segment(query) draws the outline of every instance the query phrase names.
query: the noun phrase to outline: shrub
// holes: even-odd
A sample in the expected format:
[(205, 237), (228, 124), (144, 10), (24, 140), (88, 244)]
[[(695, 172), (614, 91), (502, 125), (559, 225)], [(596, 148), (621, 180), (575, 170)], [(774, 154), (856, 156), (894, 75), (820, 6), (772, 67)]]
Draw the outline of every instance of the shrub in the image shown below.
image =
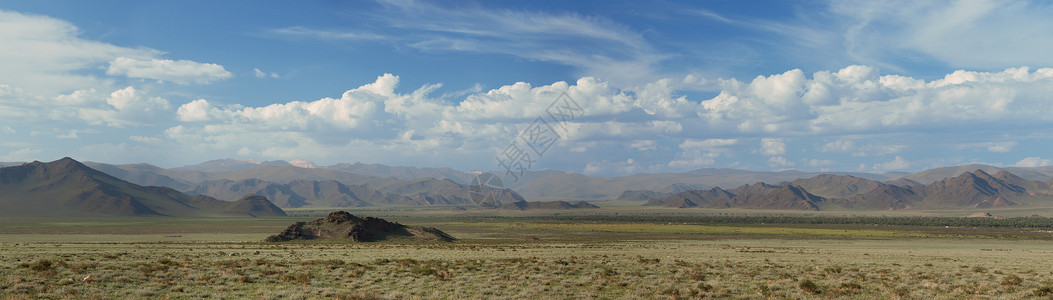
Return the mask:
[(1040, 287), (1033, 290), (1032, 293), (1035, 296), (1041, 297), (1053, 295), (1053, 287), (1049, 286), (1043, 286), (1045, 287)]
[(858, 290), (862, 289), (862, 286), (857, 283), (853, 282), (844, 282), (839, 285), (838, 288), (842, 290)]
[(815, 283), (809, 279), (800, 282), (798, 286), (802, 291), (808, 294), (819, 294), (821, 291), (816, 283)]
[(1018, 285), (1022, 283), (1022, 279), (1018, 276), (1014, 274), (1010, 274), (1002, 278), (1001, 285), (1006, 286), (1014, 286)]

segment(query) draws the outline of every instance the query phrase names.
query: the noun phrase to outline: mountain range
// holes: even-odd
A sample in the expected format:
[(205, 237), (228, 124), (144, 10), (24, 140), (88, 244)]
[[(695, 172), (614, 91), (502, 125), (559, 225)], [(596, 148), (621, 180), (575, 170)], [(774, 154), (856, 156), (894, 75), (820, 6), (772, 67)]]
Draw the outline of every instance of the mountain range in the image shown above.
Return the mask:
[[(852, 209), (902, 209), (928, 206), (932, 203), (954, 201), (932, 200), (954, 195), (931, 185), (941, 181), (979, 170), (989, 174), (999, 174), (1003, 170), (1022, 180), (1043, 183), (1053, 178), (1053, 167), (1023, 168), (1003, 168), (985, 165), (968, 165), (934, 169), (913, 173), (823, 173), (794, 171), (762, 172), (743, 170), (710, 168), (678, 173), (646, 173), (617, 177), (599, 177), (549, 170), (526, 171), (516, 181), (504, 182), (506, 198), (521, 201), (527, 198), (538, 200), (591, 200), (614, 199), (630, 201), (646, 201), (691, 192), (716, 190), (729, 193), (726, 197), (697, 195), (659, 205), (691, 207), (780, 207), (756, 195), (743, 196), (740, 187), (759, 189), (764, 196), (778, 188), (760, 189), (769, 185), (776, 187), (793, 186), (777, 196), (801, 194), (790, 207), (819, 209), (837, 207)], [(251, 160), (224, 159), (168, 169), (146, 164), (128, 164), (120, 165), (89, 162), (84, 164), (117, 178), (142, 186), (162, 186), (192, 195), (203, 195), (226, 201), (234, 201), (249, 193), (262, 195), (283, 208), (314, 207), (350, 207), (384, 205), (441, 205), (470, 203), (471, 180), (483, 172), (473, 171), (460, 171), (449, 168), (421, 168), (358, 163), (344, 163), (328, 166), (320, 166), (304, 160), (259, 162)], [(993, 206), (1021, 203), (1019, 195), (1008, 194), (999, 202), (996, 197), (970, 205)], [(1030, 183), (1014, 182), (1034, 198), (1043, 193), (1044, 187)], [(0, 163), (4, 165), (18, 165), (22, 163)]]
[(23, 216), (169, 216), (177, 217), (236, 216), (258, 217), (263, 216), (285, 216), (284, 212), (262, 196), (252, 194), (245, 195), (236, 201), (223, 201), (207, 196), (191, 196), (168, 187), (142, 186), (131, 183), (91, 168), (70, 158), (65, 158), (48, 163), (34, 162), (0, 169), (0, 215)]
[(709, 189), (688, 191), (667, 195), (628, 190), (622, 194), (622, 199), (648, 200), (644, 205), (684, 208), (693, 207), (720, 208), (818, 210), (873, 210), (990, 208), (1020, 205), (1033, 206), (1053, 204), (1053, 180), (1045, 182), (1025, 179), (1002, 169), (993, 175), (981, 169), (926, 184), (897, 185), (846, 175), (835, 175), (825, 174), (809, 178), (774, 184), (760, 183), (745, 185), (727, 191), (719, 187)]

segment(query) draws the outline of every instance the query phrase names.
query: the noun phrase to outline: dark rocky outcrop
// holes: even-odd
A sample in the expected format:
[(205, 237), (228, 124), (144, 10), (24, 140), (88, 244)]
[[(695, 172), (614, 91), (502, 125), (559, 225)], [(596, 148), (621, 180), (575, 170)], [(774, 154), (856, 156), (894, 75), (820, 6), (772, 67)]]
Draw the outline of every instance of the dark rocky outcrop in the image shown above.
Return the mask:
[(330, 214), (324, 218), (308, 222), (296, 222), (280, 233), (266, 238), (266, 242), (279, 242), (303, 240), (323, 240), (361, 242), (372, 242), (390, 240), (441, 241), (453, 241), (453, 237), (435, 228), (428, 228), (408, 226), (378, 218), (369, 217), (361, 218), (344, 211), (338, 211)]

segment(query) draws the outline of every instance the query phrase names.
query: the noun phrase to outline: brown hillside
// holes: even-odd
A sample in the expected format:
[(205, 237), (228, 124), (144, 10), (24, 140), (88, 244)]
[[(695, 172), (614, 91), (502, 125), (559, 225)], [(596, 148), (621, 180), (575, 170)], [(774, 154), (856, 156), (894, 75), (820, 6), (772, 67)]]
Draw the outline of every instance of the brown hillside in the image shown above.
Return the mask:
[(627, 190), (621, 193), (617, 198), (617, 200), (628, 201), (646, 201), (655, 198), (659, 198), (664, 197), (670, 194), (655, 191), (645, 190)]
[(729, 200), (736, 195), (718, 187), (707, 190), (695, 190), (687, 191), (660, 198), (651, 199), (644, 205), (655, 206), (661, 206), (681, 208), (701, 206), (707, 205), (713, 202)]
[(271, 210), (274, 214), (285, 215), (279, 208), (259, 208), (263, 203), (248, 205), (243, 202), (227, 202), (204, 196), (189, 196), (167, 187), (146, 187), (133, 184), (88, 167), (70, 158), (65, 158), (49, 163), (36, 162), (0, 169), (0, 214), (10, 214), (42, 216), (201, 216), (239, 215), (254, 216), (248, 209), (257, 209), (256, 214)]
[(855, 195), (862, 194), (874, 189), (886, 185), (878, 181), (861, 178), (849, 175), (841, 175), (823, 174), (811, 178), (794, 180), (789, 184), (801, 187), (805, 189), (812, 194), (826, 198), (847, 198)]
[(928, 206), (939, 207), (974, 207), (983, 206), (988, 207), (998, 204), (1004, 206), (1014, 204), (1008, 201), (996, 201), (1000, 197), (1008, 199), (1019, 197), (1027, 194), (1026, 189), (998, 179), (980, 169), (970, 173), (964, 173), (955, 177), (945, 179), (926, 186), (922, 189), (924, 198)]
[(852, 197), (847, 200), (849, 208), (890, 210), (905, 209), (911, 208), (913, 204), (921, 201), (924, 199), (915, 193), (912, 188), (893, 185), (885, 185)]
[(826, 200), (823, 198), (809, 193), (805, 190), (799, 187), (791, 185), (786, 185), (769, 192), (763, 193), (771, 186), (766, 186), (761, 188), (745, 189), (748, 191), (753, 190), (757, 192), (748, 192), (740, 194), (729, 200), (721, 201), (716, 201), (706, 206), (712, 208), (735, 208), (758, 209), (781, 209), (804, 210), (819, 210), (818, 204)]

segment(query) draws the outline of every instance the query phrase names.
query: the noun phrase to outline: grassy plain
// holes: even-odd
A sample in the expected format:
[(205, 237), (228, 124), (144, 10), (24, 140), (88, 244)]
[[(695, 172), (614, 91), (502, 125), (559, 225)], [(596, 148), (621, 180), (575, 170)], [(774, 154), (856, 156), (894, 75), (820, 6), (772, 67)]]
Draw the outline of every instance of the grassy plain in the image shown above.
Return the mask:
[(647, 218), (624, 218), (628, 211), (603, 209), (584, 212), (525, 212), (461, 211), (445, 209), (369, 208), (351, 213), (378, 216), (407, 224), (437, 227), (460, 239), (451, 243), (265, 243), (261, 240), (296, 221), (314, 219), (327, 210), (296, 211), (288, 218), (232, 219), (141, 218), (78, 220), (0, 219), (0, 294), (5, 298), (332, 298), (355, 299), (384, 298), (791, 298), (1043, 298), (1053, 297), (1053, 228), (1017, 228), (991, 224), (979, 227), (854, 224), (726, 224), (702, 217), (657, 215)]

